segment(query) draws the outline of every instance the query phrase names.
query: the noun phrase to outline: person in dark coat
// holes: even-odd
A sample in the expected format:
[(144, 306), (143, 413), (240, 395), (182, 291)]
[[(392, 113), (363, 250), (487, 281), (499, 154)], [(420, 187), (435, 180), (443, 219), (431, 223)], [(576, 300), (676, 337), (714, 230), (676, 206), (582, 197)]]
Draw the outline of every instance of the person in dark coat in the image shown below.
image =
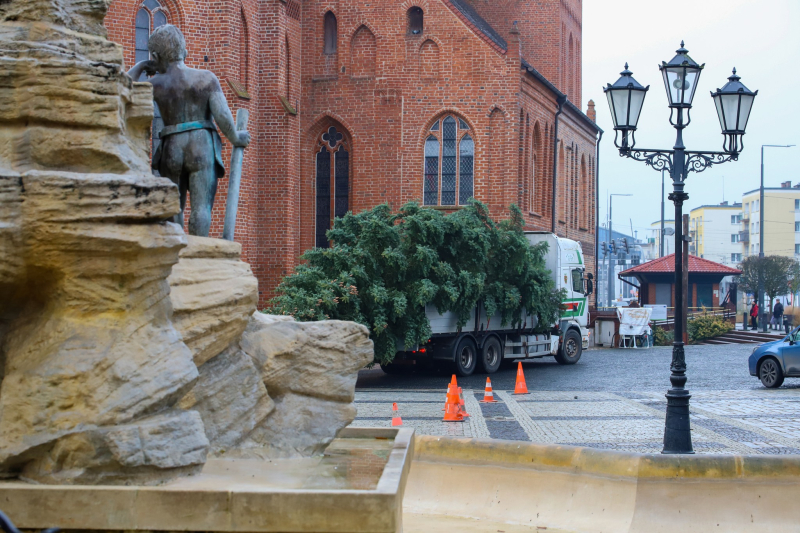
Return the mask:
[(781, 329), (782, 321), (784, 310), (782, 303), (778, 300), (773, 307), (773, 317), (774, 329), (779, 330)]

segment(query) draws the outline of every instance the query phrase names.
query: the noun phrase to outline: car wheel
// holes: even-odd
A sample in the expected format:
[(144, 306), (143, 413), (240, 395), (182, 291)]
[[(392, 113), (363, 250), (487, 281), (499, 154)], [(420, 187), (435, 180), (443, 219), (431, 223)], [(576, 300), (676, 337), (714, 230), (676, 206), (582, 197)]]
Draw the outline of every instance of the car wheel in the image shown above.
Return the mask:
[(455, 370), (458, 375), (462, 377), (471, 375), (475, 370), (477, 363), (477, 351), (474, 342), (470, 339), (465, 337), (460, 341), (456, 350), (455, 359)]
[(488, 374), (493, 374), (499, 369), (503, 358), (501, 342), (495, 337), (493, 336), (486, 340), (481, 351), (480, 363), (482, 371)]
[(759, 366), (758, 375), (763, 385), (767, 388), (778, 388), (783, 384), (784, 380), (783, 372), (779, 363), (776, 359), (770, 357), (763, 360)]
[(555, 356), (556, 361), (560, 364), (565, 365), (569, 365), (577, 363), (582, 354), (582, 344), (580, 335), (574, 329), (570, 329), (566, 333), (562, 343)]

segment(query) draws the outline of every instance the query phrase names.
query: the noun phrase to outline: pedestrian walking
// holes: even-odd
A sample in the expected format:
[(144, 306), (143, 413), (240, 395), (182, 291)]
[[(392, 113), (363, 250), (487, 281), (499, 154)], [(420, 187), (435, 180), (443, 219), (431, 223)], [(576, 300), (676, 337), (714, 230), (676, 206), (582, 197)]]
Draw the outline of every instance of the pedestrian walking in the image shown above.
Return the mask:
[(757, 303), (753, 300), (750, 310), (750, 314), (751, 328), (755, 330), (757, 329), (758, 307)]
[(773, 324), (773, 329), (777, 330), (781, 330), (782, 320), (784, 309), (782, 303), (778, 300), (775, 304), (773, 308), (773, 315), (771, 323)]

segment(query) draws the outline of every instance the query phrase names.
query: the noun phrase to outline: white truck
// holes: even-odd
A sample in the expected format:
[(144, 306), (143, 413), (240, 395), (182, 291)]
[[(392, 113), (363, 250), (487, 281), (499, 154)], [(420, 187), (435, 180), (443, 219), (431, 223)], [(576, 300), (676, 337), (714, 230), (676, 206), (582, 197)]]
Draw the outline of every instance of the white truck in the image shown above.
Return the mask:
[(548, 232), (524, 232), (530, 244), (548, 243), (548, 250), (545, 257), (546, 265), (555, 283), (556, 289), (565, 289), (566, 296), (562, 302), (562, 310), (559, 321), (551, 325), (546, 333), (533, 333), (537, 326), (537, 317), (525, 313), (518, 327), (514, 328), (509, 324), (502, 326), (499, 314), (488, 318), (482, 304), (475, 309), (471, 319), (461, 328), (457, 328), (457, 316), (451, 312), (440, 314), (433, 304), (428, 304), (425, 309), (433, 334), (429, 342), (412, 348), (401, 347), (392, 364), (381, 366), (388, 373), (395, 373), (415, 365), (423, 365), (438, 362), (453, 362), (457, 375), (468, 376), (477, 370), (490, 374), (497, 371), (503, 361), (554, 356), (559, 364), (574, 364), (581, 358), (582, 350), (588, 348), (589, 335), (588, 324), (588, 297), (592, 292), (592, 275), (585, 272), (586, 268), (580, 243)]

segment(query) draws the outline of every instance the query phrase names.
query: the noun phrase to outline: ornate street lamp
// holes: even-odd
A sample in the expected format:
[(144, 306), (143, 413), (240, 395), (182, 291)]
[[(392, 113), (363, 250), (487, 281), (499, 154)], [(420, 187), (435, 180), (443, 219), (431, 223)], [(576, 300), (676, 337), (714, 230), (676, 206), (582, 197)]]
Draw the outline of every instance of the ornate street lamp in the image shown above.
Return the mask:
[(754, 99), (758, 92), (752, 92), (739, 81), (740, 77), (736, 75), (736, 68), (728, 79), (728, 83), (711, 95), (715, 103), (720, 123), (725, 140), (723, 146), (726, 151), (741, 152), (743, 147), (742, 140)]
[(649, 87), (644, 87), (632, 77), (632, 72), (628, 70), (627, 62), (620, 78), (612, 85), (608, 84), (603, 90), (606, 94), (611, 111), (615, 132), (622, 132), (622, 146), (633, 148), (635, 142), (634, 136), (645, 97)]
[(675, 207), (675, 304), (674, 337), (670, 379), (672, 387), (667, 393), (667, 410), (665, 424), (663, 454), (694, 454), (690, 433), (689, 406), (690, 393), (684, 388), (687, 380), (683, 336), (683, 322), (686, 315), (686, 304), (683, 300), (683, 250), (682, 206), (689, 196), (684, 190), (684, 184), (689, 172), (701, 172), (712, 165), (737, 160), (742, 148), (742, 139), (756, 93), (750, 92), (739, 80), (735, 73), (723, 88), (712, 94), (716, 105), (724, 138), (722, 152), (703, 152), (687, 151), (683, 143), (682, 130), (690, 124), (690, 111), (703, 67), (691, 58), (682, 43), (672, 60), (659, 66), (664, 82), (671, 111), (670, 122), (677, 130), (676, 141), (673, 150), (637, 149), (633, 138), (647, 89), (634, 80), (627, 64), (621, 78), (613, 85), (608, 85), (605, 89), (617, 134), (622, 133), (621, 143), (614, 139), (621, 156), (644, 162), (658, 171), (667, 170), (673, 181), (673, 191), (669, 196)]

